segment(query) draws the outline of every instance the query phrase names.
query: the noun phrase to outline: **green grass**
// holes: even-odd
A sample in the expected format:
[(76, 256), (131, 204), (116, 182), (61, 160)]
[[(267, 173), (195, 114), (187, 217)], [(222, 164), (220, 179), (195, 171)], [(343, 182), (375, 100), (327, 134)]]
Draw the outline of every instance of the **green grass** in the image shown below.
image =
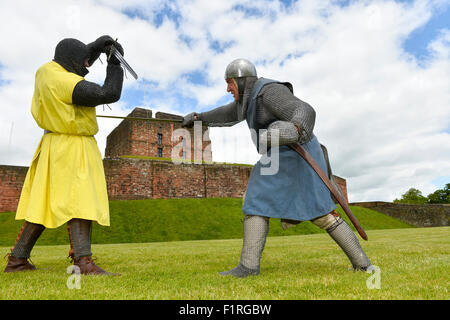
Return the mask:
[[(40, 271), (0, 274), (0, 299), (202, 299), (396, 299), (448, 299), (450, 240), (450, 229), (446, 227), (434, 228), (412, 228), (367, 231), (370, 241), (362, 241), (362, 245), (373, 264), (380, 268), (380, 289), (369, 289), (365, 283), (372, 274), (348, 271), (350, 265), (346, 256), (327, 234), (269, 237), (262, 259), (261, 275), (244, 279), (221, 277), (217, 272), (232, 268), (237, 264), (242, 244), (242, 239), (162, 242), (148, 243), (98, 244), (93, 246), (94, 255), (98, 256), (97, 263), (108, 271), (122, 273), (119, 277), (81, 276), (81, 289), (68, 289), (66, 283), (69, 276), (66, 272), (69, 262), (63, 258), (67, 255), (68, 245), (50, 246), (36, 246), (32, 253), (32, 259)], [(0, 251), (5, 253), (9, 247), (2, 247)], [(1, 261), (0, 268), (4, 268), (6, 261)]]
[(165, 161), (170, 161), (175, 163), (180, 162), (178, 163), (203, 164), (209, 164), (226, 165), (237, 166), (248, 167), (252, 167), (254, 166), (249, 164), (235, 163), (218, 162), (210, 161), (205, 161), (203, 160), (200, 162), (188, 159), (181, 159), (162, 157), (139, 156), (135, 155), (123, 155), (119, 158), (132, 159), (146, 160)]
[[(242, 237), (242, 199), (228, 198), (210, 198), (206, 199), (163, 199), (116, 201), (110, 201), (110, 207), (111, 227), (102, 227), (95, 223), (93, 224), (92, 242), (97, 244), (158, 242), (163, 241), (224, 239), (234, 239)], [(354, 206), (350, 207), (363, 227), (367, 230), (398, 228), (411, 228), (412, 226), (380, 213), (369, 209)], [(0, 246), (13, 246), (23, 222), (14, 220), (15, 213), (0, 213)], [(271, 219), (270, 223), (269, 236), (278, 236), (325, 233), (310, 222), (304, 222), (285, 231), (281, 229), (280, 219)], [(68, 243), (68, 238), (66, 225), (55, 229), (46, 229), (38, 241), (36, 245), (55, 245)], [(338, 210), (344, 219), (348, 219), (340, 208)]]

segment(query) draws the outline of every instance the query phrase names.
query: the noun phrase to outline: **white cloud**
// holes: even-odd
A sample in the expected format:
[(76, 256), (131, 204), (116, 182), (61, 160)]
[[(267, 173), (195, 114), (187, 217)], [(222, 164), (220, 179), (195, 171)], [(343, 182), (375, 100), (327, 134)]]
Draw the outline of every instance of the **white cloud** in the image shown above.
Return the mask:
[[(315, 133), (328, 148), (334, 172), (347, 179), (350, 201), (377, 200), (394, 200), (411, 187), (416, 187), (428, 194), (437, 188), (430, 182), (450, 173), (450, 30), (443, 30), (428, 46), (430, 54), (426, 61), (420, 61), (402, 49), (402, 43), (417, 29), (425, 25), (445, 2), (418, 0), (408, 4), (389, 1), (354, 1), (342, 8), (337, 1), (298, 1), (286, 8), (277, 1), (209, 1), (203, 0), (181, 1), (100, 1), (64, 2), (47, 0), (38, 3), (15, 1), (3, 6), (0, 15), (0, 30), (14, 30), (2, 36), (1, 79), (9, 82), (0, 86), (0, 135), (0, 164), (28, 165), (43, 131), (35, 125), (30, 113), (30, 105), (33, 89), (34, 73), (39, 66), (52, 58), (55, 44), (64, 37), (74, 37), (88, 43), (104, 33), (119, 38), (125, 49), (125, 57), (140, 76), (140, 81), (126, 80), (123, 88), (142, 89), (144, 107), (166, 112), (181, 113), (210, 110), (231, 96), (226, 93), (223, 75), (226, 65), (235, 58), (245, 57), (255, 62), (260, 76), (293, 82), (296, 96), (312, 105), (317, 113)], [(259, 157), (251, 142), (249, 132), (244, 122), (232, 128), (212, 128), (213, 160), (218, 161), (254, 163)], [(116, 120), (99, 119), (100, 131), (96, 138), (103, 154), (107, 135), (117, 124)], [(97, 62), (86, 79), (101, 83), (105, 75), (105, 66)], [(178, 15), (176, 23), (165, 17), (157, 27), (152, 22), (158, 12), (169, 8)], [(115, 115), (126, 115), (130, 111), (126, 106), (127, 100), (111, 106)], [(194, 71), (204, 76), (205, 83), (192, 83), (186, 75)], [(123, 10), (140, 14), (135, 17), (124, 15)], [(12, 124), (14, 132), (9, 140)]]

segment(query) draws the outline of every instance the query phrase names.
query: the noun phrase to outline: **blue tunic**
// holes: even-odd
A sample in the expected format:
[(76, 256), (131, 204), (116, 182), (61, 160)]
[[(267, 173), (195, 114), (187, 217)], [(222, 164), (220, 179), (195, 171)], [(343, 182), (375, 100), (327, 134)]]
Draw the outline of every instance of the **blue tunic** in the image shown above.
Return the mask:
[[(278, 173), (271, 175), (261, 175), (261, 167), (269, 168), (270, 164), (263, 165), (260, 160), (255, 164), (250, 176), (245, 196), (243, 207), (244, 214), (255, 215), (301, 221), (311, 220), (317, 217), (325, 215), (336, 208), (329, 191), (318, 175), (303, 158), (288, 146), (279, 146), (279, 164)], [(259, 130), (256, 123), (256, 97), (264, 85), (278, 81), (266, 79), (260, 79), (255, 83), (248, 106), (246, 119), (250, 129)], [(324, 155), (317, 139), (314, 135), (310, 141), (302, 145), (309, 154), (313, 157), (323, 170), (327, 172)], [(271, 156), (271, 148), (266, 155)]]

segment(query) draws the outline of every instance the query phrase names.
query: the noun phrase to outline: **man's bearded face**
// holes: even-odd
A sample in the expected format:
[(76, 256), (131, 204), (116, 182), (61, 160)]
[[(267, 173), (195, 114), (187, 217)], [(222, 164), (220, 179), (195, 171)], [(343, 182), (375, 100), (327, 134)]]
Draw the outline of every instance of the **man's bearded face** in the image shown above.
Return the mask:
[(235, 80), (236, 79), (229, 78), (227, 80), (226, 78), (227, 88), (227, 92), (230, 92), (233, 96), (235, 101), (239, 101), (239, 92), (237, 84)]

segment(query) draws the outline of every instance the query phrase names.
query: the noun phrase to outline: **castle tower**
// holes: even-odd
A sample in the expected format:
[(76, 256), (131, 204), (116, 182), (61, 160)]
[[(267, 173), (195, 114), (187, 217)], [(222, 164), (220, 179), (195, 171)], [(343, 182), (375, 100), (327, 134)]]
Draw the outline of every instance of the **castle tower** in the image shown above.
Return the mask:
[(208, 162), (212, 161), (211, 144), (207, 130), (207, 127), (201, 127), (201, 135), (198, 133), (196, 137), (198, 141), (194, 142), (194, 128), (186, 129), (189, 132), (191, 139), (189, 147), (181, 136), (175, 141), (173, 141), (174, 132), (181, 127), (182, 116), (167, 113), (157, 112), (152, 119), (152, 109), (135, 108), (126, 118), (108, 135), (105, 153), (105, 158), (116, 158), (122, 156), (137, 156), (168, 159), (172, 158), (172, 150), (176, 145), (180, 150), (179, 158), (186, 158), (189, 153), (188, 151), (190, 147), (190, 161), (199, 160), (200, 155), (202, 155), (202, 160)]

